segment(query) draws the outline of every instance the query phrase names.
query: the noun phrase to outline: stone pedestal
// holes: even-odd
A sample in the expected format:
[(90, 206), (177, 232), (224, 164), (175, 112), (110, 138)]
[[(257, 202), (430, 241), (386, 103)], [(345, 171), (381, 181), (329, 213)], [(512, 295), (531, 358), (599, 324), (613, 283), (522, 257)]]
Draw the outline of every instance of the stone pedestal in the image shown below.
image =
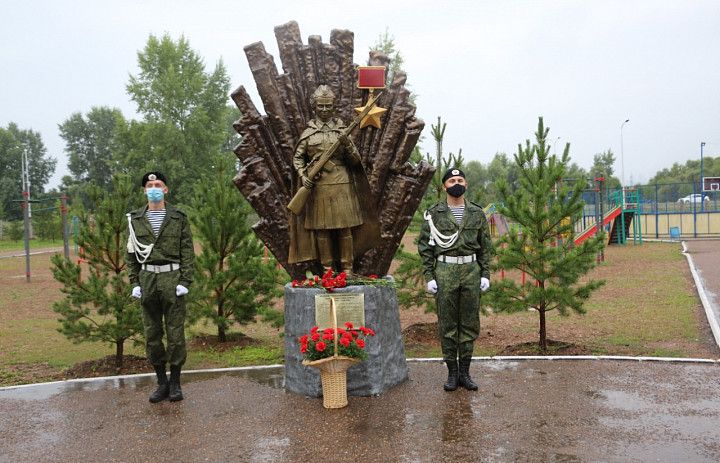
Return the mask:
[[(395, 289), (387, 286), (352, 286), (344, 288), (336, 289), (336, 293), (363, 293), (365, 305), (365, 326), (376, 331), (376, 336), (367, 338), (366, 348), (368, 359), (350, 368), (347, 373), (348, 394), (358, 396), (377, 395), (408, 379), (408, 369), (402, 340), (398, 306)], [(285, 388), (292, 392), (317, 398), (322, 395), (320, 376), (316, 369), (301, 365), (303, 356), (300, 352), (298, 338), (309, 331), (315, 324), (315, 295), (325, 293), (324, 289), (292, 288), (289, 283), (285, 288)]]

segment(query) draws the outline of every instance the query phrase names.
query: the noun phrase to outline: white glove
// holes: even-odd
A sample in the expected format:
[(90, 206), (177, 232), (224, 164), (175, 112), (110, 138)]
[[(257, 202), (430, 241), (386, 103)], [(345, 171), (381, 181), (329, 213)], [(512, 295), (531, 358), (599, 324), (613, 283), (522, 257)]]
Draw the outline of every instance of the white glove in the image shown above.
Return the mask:
[(436, 294), (438, 290), (437, 284), (436, 280), (433, 279), (427, 283), (427, 292), (431, 293), (432, 294)]
[(490, 282), (488, 278), (482, 277), (481, 276), (480, 288), (482, 292), (486, 292), (490, 287)]
[(132, 290), (131, 296), (134, 298), (140, 299), (142, 296), (141, 286), (134, 286)]
[(185, 295), (188, 294), (188, 290), (185, 286), (181, 285), (177, 285), (176, 288), (176, 296), (180, 297)]

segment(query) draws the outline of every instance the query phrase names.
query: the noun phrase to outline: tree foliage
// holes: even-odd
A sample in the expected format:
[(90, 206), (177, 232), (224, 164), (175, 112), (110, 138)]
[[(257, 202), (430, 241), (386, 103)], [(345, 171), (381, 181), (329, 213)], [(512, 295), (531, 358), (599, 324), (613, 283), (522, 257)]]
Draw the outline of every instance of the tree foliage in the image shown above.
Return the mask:
[(198, 175), (207, 169), (207, 161), (220, 152), (228, 139), (228, 115), (227, 96), (229, 92), (229, 79), (223, 63), (219, 62), (212, 72), (206, 72), (202, 59), (190, 46), (188, 41), (183, 37), (176, 41), (165, 35), (159, 39), (151, 34), (144, 49), (138, 53), (139, 74), (131, 76), (127, 88), (128, 94), (136, 104), (143, 120), (130, 122), (121, 127), (121, 134), (123, 157), (121, 161), (122, 170), (138, 178), (147, 170), (156, 169), (164, 172), (173, 185), (173, 199), (175, 203), (189, 204)]
[(8, 222), (7, 231), (8, 238), (14, 242), (18, 242), (23, 239), (24, 233), (24, 226), (23, 221), (18, 220), (14, 221)]
[(18, 219), (22, 217), (22, 211), (17, 203), (12, 202), (22, 199), (22, 152), (27, 154), (28, 159), (29, 177), (31, 186), (30, 193), (31, 199), (42, 195), (47, 184), (55, 169), (56, 160), (48, 154), (39, 132), (20, 129), (16, 124), (11, 122), (6, 128), (0, 127), (0, 218), (13, 219)]
[(33, 230), (40, 239), (53, 241), (62, 239), (62, 223), (60, 209), (60, 201), (58, 200), (50, 206), (45, 207), (38, 211), (33, 211)]
[(496, 248), (499, 269), (516, 269), (526, 272), (529, 277), (525, 284), (519, 284), (511, 279), (496, 281), (484, 301), (496, 311), (505, 312), (527, 311), (531, 307), (539, 313), (539, 345), (542, 350), (547, 350), (546, 313), (555, 309), (562, 315), (568, 315), (570, 311), (585, 313), (583, 304), (605, 281), (587, 280), (580, 282), (580, 278), (595, 266), (597, 253), (604, 248), (604, 234), (588, 239), (576, 246), (573, 241), (573, 218), (582, 211), (584, 204), (581, 197), (584, 186), (581, 182), (574, 182), (572, 189), (562, 180), (565, 176), (569, 162), (569, 144), (566, 145), (561, 158), (549, 154), (548, 131), (540, 117), (534, 143), (527, 139), (525, 146), (519, 145), (515, 161), (519, 175), (517, 187), (513, 192), (505, 178), (498, 179), (498, 187), (502, 204), (499, 211), (518, 226), (501, 238)]
[[(386, 73), (386, 86), (390, 85), (396, 73), (400, 72), (404, 72), (403, 67), (404, 59), (401, 52), (396, 48), (395, 39), (389, 32), (389, 28), (386, 28), (385, 32), (379, 35), (375, 43), (371, 48), (371, 50), (379, 51), (387, 55), (390, 60), (390, 63)], [(410, 101), (414, 103), (414, 95), (411, 93)]]
[[(700, 180), (700, 165), (701, 163), (699, 159), (687, 160), (684, 164), (678, 163), (674, 163), (671, 167), (658, 171), (654, 177), (649, 180), (648, 184), (658, 184), (657, 193), (659, 198), (668, 198), (673, 201), (683, 196), (693, 193), (699, 193), (702, 187)], [(703, 177), (720, 177), (720, 157), (715, 157), (705, 156), (703, 159)], [(693, 182), (695, 185), (693, 192)]]
[(53, 310), (61, 315), (59, 331), (75, 343), (94, 341), (106, 342), (115, 346), (116, 366), (122, 367), (125, 341), (139, 342), (143, 334), (142, 315), (139, 302), (131, 298), (131, 287), (125, 271), (125, 259), (128, 227), (126, 213), (137, 201), (135, 191), (140, 191), (127, 177), (114, 179), (112, 193), (95, 186), (87, 191), (98, 206), (93, 216), (86, 211), (80, 211), (80, 220), (83, 224), (76, 242), (82, 250), (88, 266), (82, 266), (57, 254), (52, 257), (52, 270), (54, 278), (63, 284), (64, 299), (53, 304)]
[(112, 174), (114, 170), (114, 158), (118, 150), (118, 140), (119, 128), (124, 125), (124, 118), (119, 109), (104, 107), (94, 107), (84, 116), (79, 112), (74, 113), (67, 119), (59, 125), (60, 135), (65, 142), (65, 151), (68, 157), (68, 169), (72, 175), (64, 181), (66, 187), (76, 184), (84, 184), (91, 181), (102, 188), (109, 189), (112, 185)]
[(614, 165), (616, 161), (614, 153), (609, 149), (602, 153), (595, 154), (593, 158), (593, 164), (589, 173), (594, 178), (599, 175), (604, 176), (606, 188), (612, 189), (621, 187), (621, 182), (614, 174)]
[(281, 294), (277, 282), (279, 273), (274, 259), (264, 258), (263, 245), (255, 236), (249, 225), (249, 216), (252, 212), (251, 208), (233, 184), (234, 164), (229, 157), (218, 158), (210, 174), (197, 184), (191, 219), (195, 230), (195, 235), (203, 248), (196, 260), (198, 270), (194, 284), (192, 304), (194, 310), (193, 319), (201, 317), (211, 320), (217, 327), (219, 341), (224, 342), (227, 338), (227, 331), (234, 323), (245, 324), (253, 320), (258, 313), (267, 314), (271, 311), (269, 305), (273, 299)]

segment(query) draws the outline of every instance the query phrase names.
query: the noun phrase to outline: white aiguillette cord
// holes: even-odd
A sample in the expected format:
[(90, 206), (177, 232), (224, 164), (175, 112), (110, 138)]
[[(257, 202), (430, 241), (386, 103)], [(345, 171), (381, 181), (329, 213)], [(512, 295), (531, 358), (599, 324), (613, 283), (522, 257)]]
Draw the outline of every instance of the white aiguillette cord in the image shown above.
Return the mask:
[(453, 234), (448, 236), (440, 233), (434, 225), (432, 218), (429, 212), (425, 211), (424, 215), (424, 219), (428, 222), (430, 229), (430, 234), (429, 245), (433, 246), (436, 244), (442, 248), (448, 248), (453, 245), (456, 241), (459, 235), (459, 231), (457, 231)]
[(145, 262), (149, 256), (155, 243), (151, 243), (147, 245), (140, 243), (137, 239), (132, 225), (131, 218), (131, 213), (126, 214), (128, 220), (129, 230), (128, 245), (127, 243), (128, 252), (134, 252), (137, 260), (141, 264)]

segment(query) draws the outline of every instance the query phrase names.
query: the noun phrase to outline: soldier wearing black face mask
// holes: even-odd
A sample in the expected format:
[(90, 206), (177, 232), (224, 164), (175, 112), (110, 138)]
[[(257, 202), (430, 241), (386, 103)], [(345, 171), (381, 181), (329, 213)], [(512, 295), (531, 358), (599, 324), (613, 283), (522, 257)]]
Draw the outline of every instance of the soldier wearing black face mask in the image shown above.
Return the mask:
[(478, 386), (472, 380), (469, 373), (474, 344), (479, 334), (479, 302), (481, 292), (489, 290), (490, 262), (492, 248), (487, 221), (482, 207), (464, 199), (467, 184), (464, 173), (458, 169), (449, 169), (443, 177), (443, 186), (448, 195), (446, 201), (439, 203), (426, 210), (417, 248), (423, 260), (424, 273), (428, 292), (436, 295), (439, 331), (443, 356), (448, 368), (448, 380), (443, 386), (446, 391), (456, 390), (459, 385), (469, 390), (477, 390)]

